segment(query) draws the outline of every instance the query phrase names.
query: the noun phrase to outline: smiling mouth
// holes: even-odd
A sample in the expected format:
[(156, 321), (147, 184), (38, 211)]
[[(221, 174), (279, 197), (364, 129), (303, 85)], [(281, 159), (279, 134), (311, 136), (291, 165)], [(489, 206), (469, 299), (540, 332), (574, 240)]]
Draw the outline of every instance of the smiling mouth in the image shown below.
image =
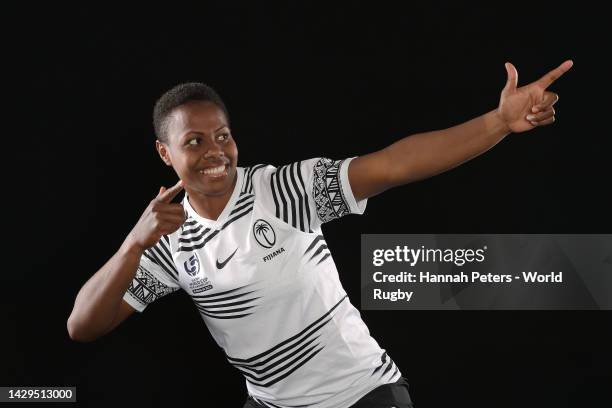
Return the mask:
[(205, 169), (199, 170), (199, 174), (201, 174), (213, 177), (219, 177), (227, 175), (226, 165), (221, 165), (219, 166)]

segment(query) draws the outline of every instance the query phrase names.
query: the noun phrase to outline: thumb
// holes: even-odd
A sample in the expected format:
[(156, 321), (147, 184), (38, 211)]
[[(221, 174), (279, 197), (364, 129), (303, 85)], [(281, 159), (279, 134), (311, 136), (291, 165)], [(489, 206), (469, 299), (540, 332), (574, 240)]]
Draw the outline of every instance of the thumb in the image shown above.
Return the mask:
[(518, 74), (516, 69), (512, 63), (506, 61), (505, 66), (507, 73), (507, 80), (506, 84), (504, 88), (504, 91), (512, 91), (516, 89), (517, 88), (518, 80)]
[(165, 190), (166, 192), (166, 188), (163, 186), (161, 186), (159, 192), (157, 196), (158, 198)]

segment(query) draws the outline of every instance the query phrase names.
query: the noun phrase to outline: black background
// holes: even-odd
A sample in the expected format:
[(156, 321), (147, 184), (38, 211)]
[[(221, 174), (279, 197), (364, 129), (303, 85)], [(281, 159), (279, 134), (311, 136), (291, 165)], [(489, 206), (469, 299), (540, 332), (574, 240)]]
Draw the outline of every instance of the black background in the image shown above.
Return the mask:
[[(112, 255), (160, 186), (175, 184), (176, 178), (155, 153), (151, 114), (155, 99), (171, 86), (184, 81), (204, 81), (219, 91), (230, 111), (233, 133), (239, 148), (239, 166), (261, 163), (283, 164), (320, 155), (338, 159), (371, 152), (410, 134), (452, 126), (495, 108), (506, 77), (504, 62), (512, 61), (518, 69), (520, 86), (536, 79), (570, 57), (575, 67), (549, 89), (560, 94), (555, 125), (508, 137), (485, 155), (444, 174), (372, 197), (364, 216), (350, 216), (323, 227), (349, 298), (359, 307), (359, 250), (361, 233), (611, 233), (609, 94), (608, 29), (603, 12), (583, 2), (485, 3), (457, 4), (434, 1), (423, 4), (371, 2), (271, 5), (200, 2), (196, 7), (167, 3), (137, 7), (40, 8), (34, 5), (11, 18), (4, 64), (17, 70), (4, 84), (16, 89), (6, 121), (15, 127), (5, 134), (6, 191), (9, 204), (5, 238), (10, 241), (1, 280), (2, 353), (0, 386), (76, 386), (79, 405), (104, 407), (113, 402), (159, 407), (175, 402), (187, 407), (241, 407), (246, 395), (243, 377), (225, 361), (188, 297), (177, 293), (152, 305), (145, 313), (133, 316), (112, 333), (90, 344), (71, 342), (65, 324), (80, 286)], [(492, 312), (362, 311), (373, 336), (389, 352), (411, 384), (411, 394), (418, 407), (466, 406), (602, 406), (610, 403), (612, 312)]]

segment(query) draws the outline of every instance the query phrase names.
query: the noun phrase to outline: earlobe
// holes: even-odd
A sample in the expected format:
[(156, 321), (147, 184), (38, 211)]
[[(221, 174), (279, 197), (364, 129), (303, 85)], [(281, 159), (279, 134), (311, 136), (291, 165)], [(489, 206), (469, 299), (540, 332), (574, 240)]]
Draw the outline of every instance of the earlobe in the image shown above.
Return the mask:
[(172, 166), (172, 165), (167, 148), (163, 143), (158, 140), (156, 140), (156, 148), (163, 162), (168, 166)]

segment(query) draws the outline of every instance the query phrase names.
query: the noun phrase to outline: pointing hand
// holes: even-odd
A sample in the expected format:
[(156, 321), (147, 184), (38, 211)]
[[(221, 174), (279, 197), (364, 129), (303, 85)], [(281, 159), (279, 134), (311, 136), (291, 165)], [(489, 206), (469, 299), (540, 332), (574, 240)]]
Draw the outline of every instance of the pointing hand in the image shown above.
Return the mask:
[(501, 93), (498, 112), (510, 131), (517, 133), (530, 130), (537, 126), (552, 124), (555, 119), (555, 111), (553, 106), (559, 99), (559, 95), (546, 90), (549, 86), (571, 68), (573, 64), (573, 60), (568, 60), (536, 81), (524, 86), (517, 88), (518, 82), (518, 74), (516, 68), (509, 62), (505, 64), (507, 75), (507, 82)]
[(171, 203), (172, 199), (183, 189), (183, 183), (180, 179), (177, 184), (168, 189), (161, 187), (159, 193), (150, 203), (131, 232), (130, 236), (136, 246), (143, 251), (153, 246), (160, 240), (163, 235), (167, 235), (176, 231), (185, 221), (186, 217), (184, 209), (182, 205), (178, 203)]

